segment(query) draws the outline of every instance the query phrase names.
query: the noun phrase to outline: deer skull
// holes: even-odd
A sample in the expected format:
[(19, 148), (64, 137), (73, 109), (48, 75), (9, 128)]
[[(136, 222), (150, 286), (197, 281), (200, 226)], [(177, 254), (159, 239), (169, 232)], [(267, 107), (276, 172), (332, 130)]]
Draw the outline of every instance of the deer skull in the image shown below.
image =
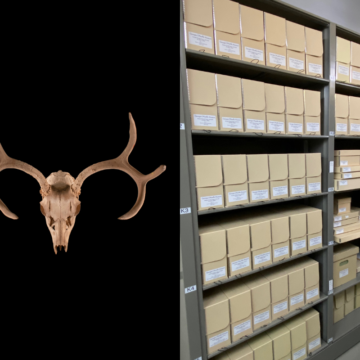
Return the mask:
[[(75, 220), (80, 211), (81, 203), (79, 199), (82, 184), (87, 177), (99, 171), (110, 169), (117, 169), (126, 172), (133, 178), (137, 185), (138, 189), (138, 195), (136, 203), (130, 211), (118, 219), (123, 220), (129, 219), (136, 215), (141, 208), (145, 200), (146, 186), (147, 182), (155, 178), (165, 171), (166, 167), (163, 165), (148, 175), (144, 175), (130, 165), (128, 161), (128, 158), (136, 142), (136, 130), (135, 123), (130, 113), (129, 115), (130, 123), (130, 138), (127, 146), (121, 155), (114, 159), (98, 163), (90, 166), (79, 174), (79, 176), (75, 179), (68, 173), (60, 171), (53, 173), (46, 179), (40, 171), (25, 163), (8, 157), (0, 143), (0, 171), (11, 168), (21, 170), (34, 177), (39, 183), (41, 187), (40, 193), (42, 197), (40, 204), (41, 213), (45, 216), (47, 225), (52, 236), (53, 246), (55, 254), (63, 248), (67, 253), (70, 234), (75, 224)], [(4, 203), (0, 200), (0, 210), (8, 217), (12, 219), (18, 219), (18, 217), (9, 210)]]

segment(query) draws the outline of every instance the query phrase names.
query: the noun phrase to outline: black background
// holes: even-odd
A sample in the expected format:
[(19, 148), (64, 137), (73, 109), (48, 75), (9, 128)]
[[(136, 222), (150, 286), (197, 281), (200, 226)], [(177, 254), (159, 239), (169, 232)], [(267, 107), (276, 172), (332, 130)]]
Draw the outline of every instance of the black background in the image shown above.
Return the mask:
[[(96, 8), (47, 10), (47, 16), (27, 17), (25, 8), (21, 18), (14, 16), (12, 24), (6, 28), (3, 55), (0, 142), (9, 156), (32, 165), (47, 176), (59, 169), (75, 177), (90, 164), (117, 157), (127, 145), (129, 134), (128, 112), (132, 112), (137, 128), (138, 139), (129, 162), (142, 173), (148, 174), (161, 165), (167, 165), (167, 171), (148, 183), (144, 206), (134, 218), (124, 221), (116, 219), (132, 208), (137, 196), (136, 184), (126, 173), (113, 170), (103, 171), (88, 178), (84, 183), (80, 197), (82, 206), (70, 238), (68, 252), (54, 255), (52, 239), (40, 209), (39, 183), (30, 176), (17, 170), (5, 170), (0, 173), (0, 198), (20, 219), (12, 221), (0, 213), (0, 255), (2, 306), (5, 312), (3, 325), (12, 327), (30, 341), (35, 336), (59, 348), (83, 344), (101, 348), (104, 353), (115, 348), (120, 352), (125, 348), (140, 341), (144, 349), (150, 335), (167, 313), (167, 308), (179, 298), (171, 299), (169, 284), (178, 276), (178, 116), (178, 6), (162, 24), (155, 22), (151, 10), (143, 3), (136, 2), (120, 9)], [(167, 40), (161, 34), (160, 27), (168, 25)], [(171, 263), (176, 270), (170, 275)], [(158, 290), (165, 285), (167, 292)], [(102, 347), (106, 338), (106, 349)]]

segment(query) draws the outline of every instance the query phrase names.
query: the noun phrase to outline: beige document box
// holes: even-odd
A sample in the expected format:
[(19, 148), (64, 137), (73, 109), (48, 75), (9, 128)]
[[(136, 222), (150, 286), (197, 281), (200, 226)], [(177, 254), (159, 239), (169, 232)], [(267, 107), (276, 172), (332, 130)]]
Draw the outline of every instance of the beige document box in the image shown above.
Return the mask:
[(350, 82), (350, 58), (351, 56), (350, 41), (336, 36), (336, 81), (348, 83)]
[(241, 343), (243, 344), (238, 345), (223, 352), (216, 356), (216, 360), (254, 360), (254, 353), (251, 347), (246, 343)]
[(319, 274), (319, 263), (316, 261), (308, 257), (304, 257), (301, 261), (299, 266), (304, 266), (305, 286), (305, 303), (308, 304), (320, 298), (320, 294), (319, 287), (320, 283)]
[(305, 157), (306, 157), (306, 188), (307, 194), (320, 193), (321, 193), (321, 175), (322, 171), (321, 164), (321, 153), (307, 153)]
[(313, 308), (306, 310), (305, 312), (300, 315), (306, 322), (307, 337), (308, 351), (309, 354), (314, 351), (321, 347), (321, 335), (320, 320), (320, 316), (318, 312)]
[(285, 87), (281, 86), (270, 84), (265, 83), (266, 112), (266, 123), (267, 133), (281, 134), (285, 134)]
[(270, 183), (270, 199), (286, 198), (290, 197), (289, 196), (288, 187), (288, 178), (289, 174), (288, 167), (288, 158), (287, 154), (269, 154)]
[(268, 336), (272, 339), (273, 343), (273, 350), (274, 360), (287, 360), (291, 359), (291, 343), (290, 330), (282, 324), (273, 328), (266, 332)]
[(312, 135), (321, 135), (321, 95), (320, 91), (304, 90), (304, 106), (305, 114), (304, 116), (305, 134)]
[(320, 248), (322, 247), (322, 228), (323, 230), (322, 221), (322, 210), (318, 209), (309, 208), (306, 215), (307, 217), (307, 239), (308, 251)]
[(360, 98), (358, 97), (349, 96), (349, 134), (352, 135), (360, 135)]
[(333, 262), (334, 260), (333, 268), (333, 272), (334, 288), (346, 283), (356, 278), (356, 256), (359, 251), (359, 247), (349, 243), (338, 245), (339, 246), (334, 247)]
[(336, 123), (335, 132), (336, 134), (340, 134), (347, 135), (348, 133), (348, 128), (349, 106), (349, 98), (347, 95), (335, 94), (335, 119)]
[(334, 313), (333, 315), (334, 319), (334, 323), (335, 323), (341, 320), (345, 317), (345, 311), (344, 313), (345, 307), (344, 309), (345, 303), (345, 291), (344, 291), (334, 295)]
[(304, 26), (291, 22), (286, 20), (287, 47), (287, 70), (298, 73), (305, 73), (305, 30)]
[(304, 292), (305, 288), (305, 283), (304, 268), (293, 262), (291, 262), (285, 266), (282, 270), (288, 274), (289, 286), (289, 311), (291, 312), (295, 310), (304, 306), (305, 304)]
[(287, 214), (279, 213), (277, 214), (270, 214), (266, 217), (271, 218), (271, 226), (272, 248), (272, 254), (273, 262), (281, 261), (290, 257), (290, 240), (289, 217)]
[(269, 175), (268, 154), (263, 154), (261, 155), (247, 155), (248, 174), (250, 202), (266, 201), (270, 199), (269, 188)]
[(251, 339), (247, 342), (252, 349), (254, 353), (254, 360), (260, 359), (263, 360), (273, 360), (273, 342), (271, 338), (265, 333), (263, 333)]
[(334, 215), (340, 215), (350, 213), (351, 207), (351, 197), (341, 196), (336, 196), (334, 199)]
[(290, 330), (291, 336), (291, 343), (293, 359), (302, 360), (306, 358), (308, 353), (307, 348), (307, 341), (306, 322), (303, 318), (299, 317), (295, 317), (285, 322), (285, 326)]
[(285, 111), (286, 113), (286, 134), (304, 134), (304, 105), (303, 90), (301, 89), (293, 88), (289, 87), (285, 87), (285, 91), (286, 107)]
[(306, 194), (306, 177), (305, 158), (305, 154), (288, 154), (289, 172), (289, 196), (292, 197), (297, 196), (301, 196)]
[(317, 77), (323, 78), (323, 49), (322, 32), (311, 28), (305, 27), (306, 51), (306, 74)]
[(354, 43), (356, 42), (351, 42), (351, 48), (350, 77), (350, 81), (351, 83), (356, 85), (360, 85), (360, 44)]
[(345, 310), (344, 308), (345, 316), (346, 316), (355, 310), (355, 288), (354, 286), (345, 290), (345, 306), (344, 304)]

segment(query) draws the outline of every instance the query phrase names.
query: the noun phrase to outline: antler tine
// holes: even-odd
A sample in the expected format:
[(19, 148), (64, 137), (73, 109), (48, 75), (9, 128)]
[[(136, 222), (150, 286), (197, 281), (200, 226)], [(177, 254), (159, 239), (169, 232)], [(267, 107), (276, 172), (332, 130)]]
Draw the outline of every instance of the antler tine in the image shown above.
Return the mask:
[(97, 163), (87, 168), (79, 174), (73, 186), (73, 190), (79, 196), (81, 187), (86, 178), (95, 173), (104, 170), (111, 169), (115, 169), (123, 171), (130, 175), (136, 183), (138, 188), (138, 196), (136, 202), (130, 211), (118, 218), (121, 220), (126, 220), (131, 218), (137, 214), (141, 208), (145, 200), (146, 190), (146, 184), (151, 180), (157, 177), (166, 170), (166, 166), (162, 165), (153, 172), (147, 175), (143, 174), (129, 164), (128, 159), (135, 145), (137, 138), (136, 125), (130, 112), (129, 115), (130, 126), (129, 133), (129, 141), (126, 147), (120, 156), (114, 159)]

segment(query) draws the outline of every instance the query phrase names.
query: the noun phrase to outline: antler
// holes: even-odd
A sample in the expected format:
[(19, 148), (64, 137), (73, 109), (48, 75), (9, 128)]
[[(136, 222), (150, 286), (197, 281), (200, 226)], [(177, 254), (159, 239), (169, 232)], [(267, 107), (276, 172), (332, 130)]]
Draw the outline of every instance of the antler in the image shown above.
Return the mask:
[(80, 173), (72, 186), (72, 188), (77, 195), (80, 195), (81, 190), (80, 190), (83, 183), (87, 177), (100, 171), (110, 169), (115, 169), (123, 171), (130, 175), (136, 183), (138, 188), (138, 194), (137, 201), (129, 212), (118, 218), (121, 220), (126, 220), (135, 216), (139, 211), (144, 203), (146, 191), (146, 184), (151, 180), (157, 177), (166, 170), (166, 166), (162, 165), (153, 172), (147, 175), (144, 175), (129, 164), (128, 159), (135, 145), (137, 139), (137, 135), (135, 123), (131, 113), (129, 113), (130, 127), (129, 133), (130, 135), (129, 141), (126, 148), (120, 156), (114, 159), (97, 163), (87, 168)]
[[(50, 188), (49, 184), (47, 183), (46, 179), (42, 173), (33, 167), (21, 161), (10, 158), (5, 152), (3, 148), (0, 143), (0, 171), (7, 169), (17, 169), (23, 171), (32, 176), (38, 181), (41, 187), (41, 191), (40, 192), (43, 196), (47, 194)], [(4, 215), (12, 219), (18, 219), (18, 217), (10, 211), (4, 203), (0, 199), (0, 211), (2, 211)]]

